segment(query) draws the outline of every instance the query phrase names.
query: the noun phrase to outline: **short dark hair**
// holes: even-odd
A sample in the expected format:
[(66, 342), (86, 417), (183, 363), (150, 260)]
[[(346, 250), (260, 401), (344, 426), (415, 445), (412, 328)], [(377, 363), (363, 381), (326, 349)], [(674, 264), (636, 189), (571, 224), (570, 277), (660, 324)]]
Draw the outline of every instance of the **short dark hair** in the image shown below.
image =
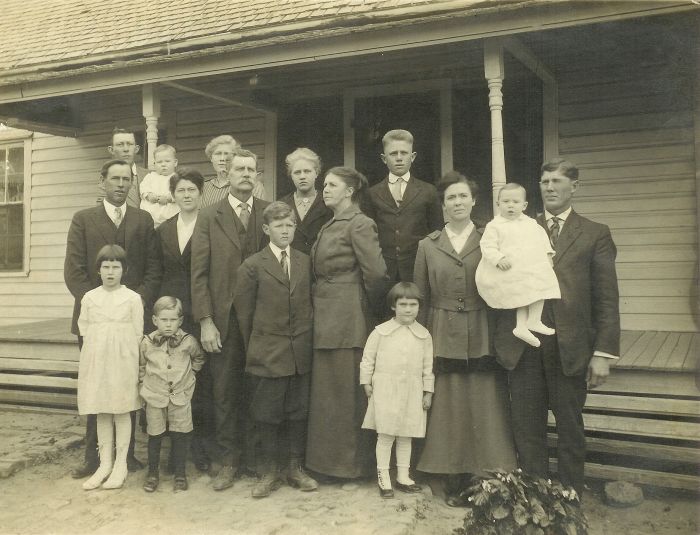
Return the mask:
[(399, 282), (391, 288), (387, 295), (387, 302), (390, 307), (394, 307), (398, 299), (402, 298), (409, 299), (414, 299), (419, 301), (419, 304), (422, 300), (422, 296), (418, 287), (414, 282)]
[(101, 178), (106, 178), (109, 170), (112, 166), (119, 165), (124, 165), (129, 167), (133, 179), (133, 170), (130, 164), (124, 160), (120, 159), (112, 159), (104, 163), (100, 171)]
[(350, 200), (354, 203), (360, 199), (361, 194), (361, 190), (365, 189), (368, 185), (368, 180), (363, 174), (353, 168), (348, 167), (336, 166), (327, 171), (324, 178), (331, 174), (340, 177), (346, 185), (353, 188), (353, 192)]
[(97, 272), (101, 267), (103, 261), (117, 261), (121, 263), (124, 273), (128, 268), (126, 252), (122, 247), (116, 244), (109, 244), (102, 247), (99, 251), (96, 258), (95, 265)]
[(178, 298), (171, 296), (162, 296), (154, 303), (153, 308), (153, 314), (154, 316), (158, 315), (161, 311), (166, 310), (175, 310), (180, 318), (184, 316), (182, 302)]
[(444, 205), (444, 199), (445, 191), (452, 185), (460, 183), (465, 183), (469, 187), (472, 198), (476, 199), (479, 193), (479, 187), (477, 183), (464, 175), (456, 171), (448, 171), (441, 179), (437, 185), (437, 189), (440, 200)]
[(192, 182), (197, 188), (201, 194), (203, 190), (204, 179), (201, 173), (195, 169), (186, 167), (176, 167), (174, 174), (170, 177), (169, 186), (170, 192), (174, 195), (176, 187), (180, 181), (185, 180)]
[(518, 183), (514, 182), (509, 182), (500, 188), (498, 192), (497, 200), (500, 200), (501, 192), (505, 191), (514, 190), (518, 190), (522, 191), (525, 197), (525, 200), (527, 200), (527, 194), (526, 190), (523, 186)]
[(579, 176), (579, 168), (573, 163), (563, 158), (554, 158), (543, 163), (541, 170), (541, 175), (545, 172), (554, 172), (558, 171), (563, 175), (572, 180), (578, 180)]
[(110, 143), (113, 143), (114, 137), (115, 135), (120, 134), (130, 134), (134, 136), (134, 140), (136, 137), (136, 133), (131, 129), (127, 129), (119, 127), (114, 127), (111, 134), (111, 139)]
[(273, 220), (279, 220), (291, 217), (292, 221), (296, 222), (296, 217), (291, 207), (286, 203), (282, 201), (274, 201), (265, 208), (263, 212), (263, 217), (264, 223), (269, 225)]

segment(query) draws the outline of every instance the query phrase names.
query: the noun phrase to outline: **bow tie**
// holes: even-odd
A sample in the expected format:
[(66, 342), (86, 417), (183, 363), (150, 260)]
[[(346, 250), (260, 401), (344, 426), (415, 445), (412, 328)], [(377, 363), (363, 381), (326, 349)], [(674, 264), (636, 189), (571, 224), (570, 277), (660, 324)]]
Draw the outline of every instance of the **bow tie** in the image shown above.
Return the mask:
[(155, 345), (160, 346), (166, 341), (169, 348), (175, 348), (179, 346), (182, 340), (182, 336), (180, 336), (178, 332), (170, 336), (162, 335), (158, 332), (154, 332), (151, 336), (152, 340)]

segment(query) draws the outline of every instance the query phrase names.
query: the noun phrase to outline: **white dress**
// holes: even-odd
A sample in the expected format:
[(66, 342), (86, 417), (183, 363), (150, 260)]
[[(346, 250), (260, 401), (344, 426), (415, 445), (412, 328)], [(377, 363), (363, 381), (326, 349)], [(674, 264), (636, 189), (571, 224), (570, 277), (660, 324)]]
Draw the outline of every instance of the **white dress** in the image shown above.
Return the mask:
[(145, 199), (146, 193), (153, 193), (159, 196), (166, 195), (170, 197), (171, 195), (169, 187), (170, 177), (153, 172), (147, 174), (139, 185), (139, 189), (142, 199), (140, 204), (140, 208), (150, 213), (153, 218), (156, 229), (163, 222), (177, 214), (180, 210), (178, 205), (173, 202), (162, 205), (157, 202), (153, 203)]
[(433, 392), (434, 388), (432, 337), (426, 328), (414, 321), (411, 325), (403, 325), (393, 319), (376, 327), (369, 336), (365, 346), (360, 367), (360, 384), (371, 384), (373, 389), (362, 428), (369, 429), (376, 429), (378, 433), (404, 437), (424, 437), (426, 428), (426, 412), (422, 406), (424, 392)]
[(82, 299), (78, 326), (83, 339), (83, 344), (80, 356), (78, 382), (78, 406), (79, 414), (95, 414), (102, 413), (117, 414), (129, 412), (140, 408), (138, 388), (139, 362), (139, 343), (143, 333), (143, 307), (140, 295), (122, 285), (118, 290), (106, 291), (102, 286), (87, 292)]
[[(533, 219), (522, 213), (518, 219), (510, 220), (498, 215), (487, 224), (480, 243), (482, 258), (477, 268), (475, 276), (478, 292), (490, 307), (500, 309), (513, 309), (529, 305), (536, 301), (546, 299), (557, 299), (561, 297), (559, 285), (550, 260), (554, 254), (546, 231)], [(502, 271), (495, 266), (506, 255), (513, 266), (508, 270)]]

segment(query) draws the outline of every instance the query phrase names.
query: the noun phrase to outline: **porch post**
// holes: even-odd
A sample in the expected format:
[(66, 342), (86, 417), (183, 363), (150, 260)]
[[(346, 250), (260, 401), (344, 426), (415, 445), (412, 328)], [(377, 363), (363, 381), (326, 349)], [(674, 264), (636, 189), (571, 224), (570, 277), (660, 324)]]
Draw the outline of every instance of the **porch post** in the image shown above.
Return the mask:
[(158, 88), (156, 84), (144, 84), (142, 87), (142, 100), (143, 114), (146, 124), (146, 149), (147, 159), (146, 164), (149, 169), (154, 169), (154, 152), (157, 145), (158, 137), (158, 120), (160, 116), (160, 100)]
[(486, 39), (484, 43), (484, 70), (489, 89), (489, 106), (491, 113), (491, 140), (492, 174), (493, 205), (494, 215), (496, 212), (496, 203), (499, 191), (506, 184), (506, 176), (502, 114), (503, 102), (502, 87), (505, 76), (504, 69), (503, 43), (498, 39)]

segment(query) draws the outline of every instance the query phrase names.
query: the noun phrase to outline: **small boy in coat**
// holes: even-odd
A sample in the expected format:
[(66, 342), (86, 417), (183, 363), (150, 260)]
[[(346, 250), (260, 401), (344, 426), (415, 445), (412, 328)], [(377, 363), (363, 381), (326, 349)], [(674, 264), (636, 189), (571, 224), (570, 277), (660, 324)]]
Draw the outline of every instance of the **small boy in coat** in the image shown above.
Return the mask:
[[(260, 479), (251, 491), (254, 498), (268, 497), (282, 482), (277, 461), (279, 446), (287, 446), (289, 462), (286, 478), (290, 485), (304, 491), (317, 490), (318, 484), (302, 468), (305, 451), (312, 353), (312, 318), (310, 257), (288, 246), (293, 241), (296, 224), (294, 213), (289, 204), (276, 200), (263, 211), (263, 230), (270, 238), (269, 245), (244, 261), (238, 269), (236, 289), (233, 302), (246, 350), (246, 368), (250, 389), (250, 415), (256, 426), (260, 443), (259, 467)], [(280, 441), (279, 435), (284, 423), (289, 435)]]
[(164, 296), (155, 301), (152, 320), (157, 329), (149, 335), (143, 337), (140, 344), (139, 390), (146, 407), (148, 442), (148, 471), (143, 488), (147, 492), (155, 492), (159, 483), (159, 466), (161, 441), (168, 427), (172, 443), (172, 458), (174, 466), (174, 491), (187, 490), (188, 484), (185, 473), (188, 439), (193, 429), (191, 402), (195, 387), (195, 373), (203, 367), (205, 357), (202, 348), (193, 336), (184, 332), (180, 327), (183, 321), (183, 308), (180, 300), (171, 296)]

